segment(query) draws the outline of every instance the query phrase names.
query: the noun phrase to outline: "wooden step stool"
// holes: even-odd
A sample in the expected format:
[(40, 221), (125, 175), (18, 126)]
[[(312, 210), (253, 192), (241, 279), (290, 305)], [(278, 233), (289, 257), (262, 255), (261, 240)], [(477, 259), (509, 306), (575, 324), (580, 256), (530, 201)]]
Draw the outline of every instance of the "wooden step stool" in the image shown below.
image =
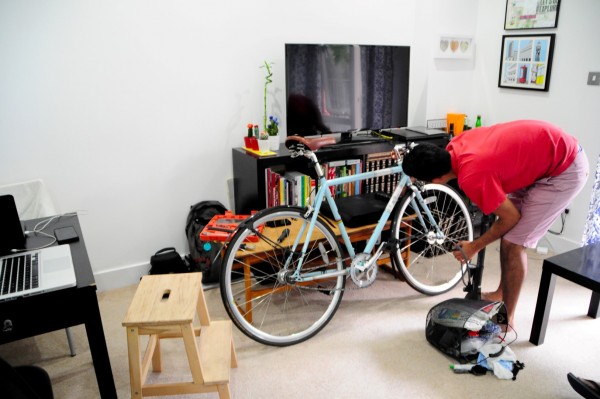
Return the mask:
[[(230, 399), (229, 381), (231, 367), (237, 367), (237, 360), (233, 342), (231, 321), (210, 321), (202, 286), (202, 273), (184, 273), (182, 274), (147, 275), (142, 278), (122, 324), (126, 329), (130, 372), (131, 398), (140, 398), (147, 396), (168, 395), (213, 392), (218, 391), (221, 399)], [(189, 382), (181, 382), (169, 384), (145, 384), (151, 361), (153, 371), (161, 372), (160, 340), (166, 338), (182, 338), (183, 340), (193, 380)], [(140, 349), (140, 335), (149, 335), (147, 348), (142, 360)], [(194, 328), (194, 319), (197, 313), (200, 326)], [(199, 336), (198, 343), (195, 336)]]

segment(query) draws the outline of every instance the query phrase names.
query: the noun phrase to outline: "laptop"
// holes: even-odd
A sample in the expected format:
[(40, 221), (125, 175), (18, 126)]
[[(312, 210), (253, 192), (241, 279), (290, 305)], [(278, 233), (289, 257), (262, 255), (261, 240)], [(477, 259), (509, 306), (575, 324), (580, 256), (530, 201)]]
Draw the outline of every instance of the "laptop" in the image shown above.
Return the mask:
[(440, 129), (432, 128), (428, 128), (421, 126), (415, 126), (417, 127), (398, 128), (384, 129), (383, 132), (396, 137), (411, 141), (414, 140), (418, 140), (434, 138), (439, 137), (446, 137), (447, 133)]
[(429, 128), (422, 126), (417, 126), (415, 127), (408, 127), (407, 130), (427, 135), (434, 135), (445, 134), (447, 133), (443, 130), (435, 128)]
[(0, 200), (0, 301), (76, 286), (76, 278), (69, 244), (53, 246), (39, 249), (24, 250), (26, 238), (19, 217), (13, 195), (1, 195)]

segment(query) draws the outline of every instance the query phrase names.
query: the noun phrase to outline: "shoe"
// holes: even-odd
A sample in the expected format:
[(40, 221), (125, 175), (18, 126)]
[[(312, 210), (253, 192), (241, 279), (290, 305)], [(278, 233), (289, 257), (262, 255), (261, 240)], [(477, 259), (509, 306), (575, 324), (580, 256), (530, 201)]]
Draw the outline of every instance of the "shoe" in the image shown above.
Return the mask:
[(568, 380), (573, 389), (579, 394), (586, 399), (600, 399), (600, 385), (593, 381), (580, 378), (577, 377), (571, 373), (568, 373)]

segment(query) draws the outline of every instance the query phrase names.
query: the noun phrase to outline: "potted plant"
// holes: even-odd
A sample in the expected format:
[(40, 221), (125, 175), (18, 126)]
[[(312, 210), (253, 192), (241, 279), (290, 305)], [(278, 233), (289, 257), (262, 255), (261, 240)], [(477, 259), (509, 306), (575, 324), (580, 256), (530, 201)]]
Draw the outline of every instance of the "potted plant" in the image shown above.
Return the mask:
[(273, 73), (272, 73), (270, 68), (272, 64), (270, 64), (266, 61), (264, 61), (264, 66), (267, 72), (267, 74), (265, 77), (265, 81), (263, 95), (263, 104), (264, 108), (263, 119), (263, 126), (266, 130), (267, 124), (267, 88), (268, 84), (272, 83), (271, 76), (272, 78)]
[(269, 151), (269, 137), (268, 133), (264, 131), (260, 133), (258, 141), (258, 150), (261, 152), (265, 152)]
[(273, 116), (269, 116), (269, 122), (266, 128), (269, 136), (270, 150), (275, 151), (279, 151), (280, 142), (278, 132), (279, 132), (278, 128), (279, 122), (278, 118)]
[(251, 123), (247, 124), (247, 136), (244, 137), (244, 140), (245, 148), (253, 150), (258, 150), (258, 146), (257, 137), (255, 137), (253, 127), (256, 126)]

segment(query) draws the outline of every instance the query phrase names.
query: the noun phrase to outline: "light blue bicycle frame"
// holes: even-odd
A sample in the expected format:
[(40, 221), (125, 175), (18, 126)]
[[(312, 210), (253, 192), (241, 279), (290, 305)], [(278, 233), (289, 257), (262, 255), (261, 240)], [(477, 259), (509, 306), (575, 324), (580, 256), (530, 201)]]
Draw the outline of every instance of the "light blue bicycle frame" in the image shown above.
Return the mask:
[[(346, 248), (351, 259), (356, 255), (348, 233), (342, 220), (329, 188), (344, 184), (362, 181), (372, 178), (381, 177), (396, 174), (400, 174), (400, 179), (374, 229), (364, 249), (364, 253), (371, 253), (405, 187), (411, 190), (416, 195), (411, 200), (412, 209), (418, 209), (417, 204), (424, 210), (429, 222), (436, 228), (436, 239), (444, 239), (444, 235), (433, 217), (418, 188), (403, 171), (401, 163), (391, 167), (373, 171), (362, 172), (358, 174), (330, 179), (326, 179), (315, 154), (311, 152), (304, 157), (308, 157), (316, 166), (318, 177), (319, 187), (312, 205), (308, 210), (307, 215), (312, 211), (310, 222), (304, 221), (292, 247), (295, 254), (306, 229), (306, 237), (311, 237), (324, 198), (329, 205), (342, 237)], [(350, 273), (349, 267), (341, 271), (331, 270), (300, 273), (304, 258), (311, 240), (304, 240), (302, 251), (296, 268), (290, 278), (297, 282), (311, 281), (319, 278), (330, 277)], [(381, 250), (381, 246), (378, 253), (369, 259), (369, 264), (364, 266), (367, 267), (379, 257)], [(393, 148), (398, 159), (400, 159), (399, 151), (405, 145), (397, 145)], [(415, 212), (422, 225), (425, 225), (421, 212)], [(292, 256), (286, 260), (285, 269), (289, 268)]]

